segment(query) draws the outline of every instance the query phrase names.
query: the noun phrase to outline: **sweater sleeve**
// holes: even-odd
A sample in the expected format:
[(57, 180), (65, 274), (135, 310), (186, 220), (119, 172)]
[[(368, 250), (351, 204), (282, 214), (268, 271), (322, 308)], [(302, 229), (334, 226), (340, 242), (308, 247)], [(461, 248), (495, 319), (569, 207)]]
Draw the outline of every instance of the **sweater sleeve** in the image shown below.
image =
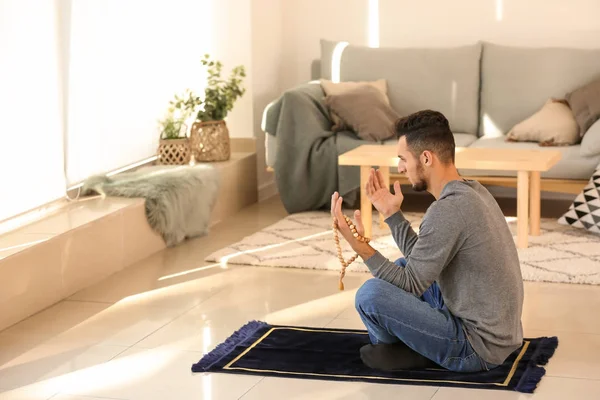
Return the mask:
[[(450, 201), (441, 201), (432, 206), (424, 218), (420, 228), (419, 235), (413, 240), (412, 229), (400, 229), (401, 234), (396, 242), (410, 248), (410, 253), (405, 256), (407, 262), (405, 267), (400, 267), (378, 252), (364, 261), (374, 276), (391, 283), (417, 296), (421, 296), (439, 276), (442, 271), (459, 249), (462, 241), (465, 224), (459, 211), (454, 207)], [(401, 224), (408, 224), (407, 220)]]
[(411, 226), (409, 221), (404, 216), (400, 210), (385, 220), (389, 227), (393, 238), (404, 257), (408, 257), (418, 238), (418, 236)]

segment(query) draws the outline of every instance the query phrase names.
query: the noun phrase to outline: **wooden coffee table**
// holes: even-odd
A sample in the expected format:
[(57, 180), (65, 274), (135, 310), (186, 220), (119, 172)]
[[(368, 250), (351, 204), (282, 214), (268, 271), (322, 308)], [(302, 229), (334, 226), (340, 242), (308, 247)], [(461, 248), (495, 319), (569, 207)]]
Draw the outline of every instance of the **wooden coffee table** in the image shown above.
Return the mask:
[[(555, 150), (500, 149), (466, 148), (456, 148), (456, 157), (455, 164), (458, 169), (517, 171), (517, 248), (528, 248), (529, 223), (531, 227), (531, 235), (540, 235), (540, 207), (541, 203), (540, 194), (540, 173), (548, 170), (556, 164), (561, 158), (561, 153)], [(397, 167), (398, 159), (396, 152), (396, 145), (363, 145), (338, 156), (338, 165), (360, 166), (361, 210), (366, 236), (370, 236), (372, 231), (372, 206), (366, 195), (365, 187), (372, 167), (379, 167), (389, 188), (390, 181), (390, 167)], [(384, 222), (381, 216), (380, 224)]]

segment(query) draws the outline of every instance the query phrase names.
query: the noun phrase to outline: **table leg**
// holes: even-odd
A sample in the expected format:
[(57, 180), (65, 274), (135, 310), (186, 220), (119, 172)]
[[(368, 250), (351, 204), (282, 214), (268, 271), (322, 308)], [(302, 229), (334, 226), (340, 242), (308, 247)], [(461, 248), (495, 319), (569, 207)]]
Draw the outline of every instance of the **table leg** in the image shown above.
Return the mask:
[[(389, 167), (378, 167), (381, 172), (383, 176), (385, 187), (389, 189), (390, 185), (390, 171)], [(383, 229), (387, 226), (386, 225), (384, 221), (385, 219), (383, 215), (384, 214), (379, 213), (379, 220), (380, 228)]]
[(531, 235), (538, 236), (540, 235), (540, 225), (541, 203), (541, 188), (540, 171), (532, 171), (530, 177), (530, 215)]
[(529, 204), (529, 171), (519, 171), (517, 181), (517, 248), (528, 248), (528, 236), (529, 230), (528, 228), (529, 212), (528, 208)]
[(371, 166), (361, 166), (360, 173), (360, 182), (361, 204), (361, 215), (366, 237), (371, 237), (372, 229), (372, 205), (367, 196), (366, 191), (366, 183), (368, 182)]

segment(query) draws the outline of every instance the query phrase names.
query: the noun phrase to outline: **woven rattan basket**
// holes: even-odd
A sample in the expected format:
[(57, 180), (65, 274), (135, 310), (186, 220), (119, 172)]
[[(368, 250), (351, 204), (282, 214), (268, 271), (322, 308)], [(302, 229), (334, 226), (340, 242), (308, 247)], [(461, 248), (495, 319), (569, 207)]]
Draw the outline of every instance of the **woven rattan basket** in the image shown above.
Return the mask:
[(190, 136), (191, 148), (196, 161), (222, 161), (229, 160), (231, 154), (229, 132), (225, 120), (218, 121), (196, 122), (192, 125)]
[(190, 143), (188, 138), (182, 138), (178, 139), (160, 139), (158, 150), (157, 164), (162, 165), (185, 165), (190, 163), (192, 154)]

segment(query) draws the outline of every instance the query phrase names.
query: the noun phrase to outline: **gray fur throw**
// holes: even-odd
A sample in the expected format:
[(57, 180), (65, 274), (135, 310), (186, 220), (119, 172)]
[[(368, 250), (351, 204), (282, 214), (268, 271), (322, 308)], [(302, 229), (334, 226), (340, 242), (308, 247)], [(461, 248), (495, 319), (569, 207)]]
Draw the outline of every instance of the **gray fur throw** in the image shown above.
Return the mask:
[(155, 166), (142, 168), (134, 172), (118, 174), (111, 177), (103, 176), (94, 176), (85, 181), (82, 190), (83, 195), (95, 192), (103, 196), (140, 197), (145, 198), (145, 211), (150, 227), (162, 236), (167, 246), (171, 247), (180, 243), (186, 239), (207, 234), (211, 215), (220, 185), (219, 171), (210, 165), (201, 164), (193, 166)]

